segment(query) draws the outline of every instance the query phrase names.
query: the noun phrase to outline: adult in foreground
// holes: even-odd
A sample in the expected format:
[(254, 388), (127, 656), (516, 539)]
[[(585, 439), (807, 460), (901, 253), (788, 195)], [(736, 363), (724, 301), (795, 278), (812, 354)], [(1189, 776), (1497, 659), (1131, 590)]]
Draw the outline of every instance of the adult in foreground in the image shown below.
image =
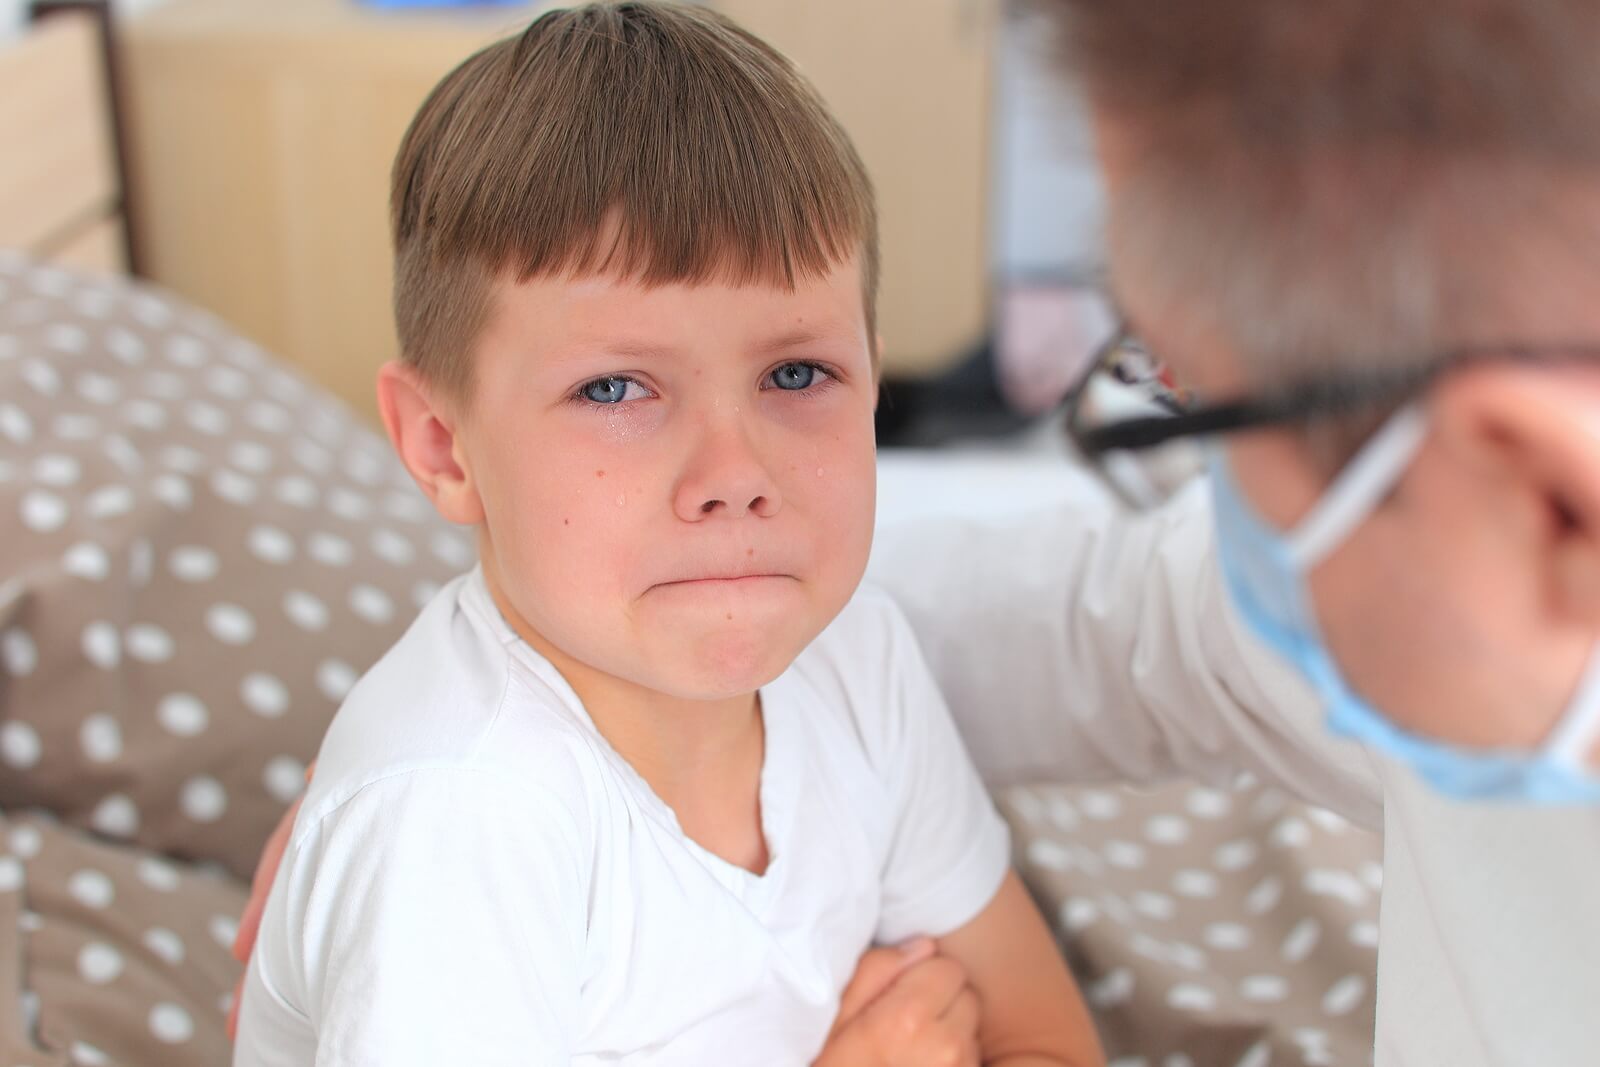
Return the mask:
[(1057, 513), (1010, 527), (951, 524), (881, 535), (875, 575), (909, 610), (979, 764), (993, 780), (1121, 778), (1148, 782), (1178, 771), (1213, 777), (1248, 767), (1385, 833), (1376, 1041), (1378, 1065), (1573, 1064), (1592, 1061), (1600, 1027), (1587, 994), (1600, 952), (1600, 787), (1595, 774), (1600, 715), (1600, 227), (1600, 8), (1580, 0), (1344, 0), (1335, 4), (1254, 0), (1052, 0), (1092, 109), (1107, 192), (1110, 272), (1129, 338), (1103, 352), (1099, 374), (1181, 384), (1157, 397), (1149, 418), (1115, 421), (1095, 409), (1093, 383), (1073, 396), (1072, 433), (1126, 497), (1153, 504), (1164, 496), (1134, 457), (1157, 441), (1206, 436), (1212, 478), (1143, 518)]

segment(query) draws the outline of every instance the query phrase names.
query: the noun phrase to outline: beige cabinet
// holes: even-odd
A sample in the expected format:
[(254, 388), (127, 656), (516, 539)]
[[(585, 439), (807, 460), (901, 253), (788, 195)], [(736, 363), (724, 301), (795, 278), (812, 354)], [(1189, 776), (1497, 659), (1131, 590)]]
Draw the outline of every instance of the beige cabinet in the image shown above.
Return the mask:
[[(135, 197), (147, 274), (215, 312), (371, 414), (373, 371), (395, 352), (389, 305), (390, 267), (386, 218), (389, 164), (410, 117), (434, 83), (473, 49), (526, 23), (539, 5), (401, 14), (375, 11), (348, 0), (175, 0), (132, 19), (123, 29)], [(983, 0), (718, 0), (718, 5), (793, 56), (814, 79), (858, 142), (880, 192), (885, 240), (882, 327), (890, 372), (913, 374), (936, 369), (980, 337), (984, 314), (990, 5)]]

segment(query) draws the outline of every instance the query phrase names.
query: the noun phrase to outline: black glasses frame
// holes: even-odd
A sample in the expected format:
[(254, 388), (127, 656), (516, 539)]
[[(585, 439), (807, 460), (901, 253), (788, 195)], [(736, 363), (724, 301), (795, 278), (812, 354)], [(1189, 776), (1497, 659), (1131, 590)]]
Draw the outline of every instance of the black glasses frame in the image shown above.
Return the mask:
[(1311, 378), (1257, 395), (1179, 410), (1170, 415), (1139, 416), (1095, 427), (1085, 425), (1082, 402), (1090, 383), (1115, 353), (1135, 340), (1124, 325), (1103, 343), (1064, 399), (1067, 434), (1080, 453), (1093, 461), (1111, 452), (1147, 450), (1183, 438), (1218, 436), (1350, 414), (1365, 409), (1401, 403), (1424, 391), (1441, 376), (1479, 363), (1504, 361), (1538, 363), (1600, 363), (1600, 344), (1550, 346), (1486, 346), (1458, 349), (1421, 365), (1393, 371), (1374, 371), (1342, 378)]

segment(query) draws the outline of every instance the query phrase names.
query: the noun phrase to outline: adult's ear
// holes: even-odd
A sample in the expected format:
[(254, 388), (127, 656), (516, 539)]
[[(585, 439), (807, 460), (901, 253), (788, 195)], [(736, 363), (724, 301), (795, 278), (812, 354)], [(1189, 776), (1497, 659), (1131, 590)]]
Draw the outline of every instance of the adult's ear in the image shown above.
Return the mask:
[(485, 514), (459, 434), (454, 414), (415, 369), (399, 361), (391, 361), (378, 370), (377, 395), (381, 417), (391, 442), (402, 463), (444, 519), (467, 526), (482, 523)]
[(1445, 377), (1432, 398), (1434, 428), (1440, 439), (1483, 476), (1503, 479), (1534, 501), (1535, 535), (1553, 611), (1562, 621), (1600, 628), (1600, 371), (1588, 369), (1506, 364), (1477, 366)]

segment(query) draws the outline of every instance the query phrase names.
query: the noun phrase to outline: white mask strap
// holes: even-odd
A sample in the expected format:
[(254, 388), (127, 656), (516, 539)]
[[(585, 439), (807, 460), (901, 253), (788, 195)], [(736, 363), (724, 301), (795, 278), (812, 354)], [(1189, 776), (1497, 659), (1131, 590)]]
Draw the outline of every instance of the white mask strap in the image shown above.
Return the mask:
[(1550, 733), (1544, 746), (1546, 751), (1559, 762), (1578, 769), (1587, 768), (1589, 754), (1600, 734), (1600, 643), (1591, 655), (1569, 708)]
[(1411, 405), (1394, 414), (1338, 475), (1311, 511), (1285, 539), (1290, 556), (1304, 574), (1334, 551), (1373, 511), (1400, 478), (1425, 440), (1428, 420), (1420, 405)]

